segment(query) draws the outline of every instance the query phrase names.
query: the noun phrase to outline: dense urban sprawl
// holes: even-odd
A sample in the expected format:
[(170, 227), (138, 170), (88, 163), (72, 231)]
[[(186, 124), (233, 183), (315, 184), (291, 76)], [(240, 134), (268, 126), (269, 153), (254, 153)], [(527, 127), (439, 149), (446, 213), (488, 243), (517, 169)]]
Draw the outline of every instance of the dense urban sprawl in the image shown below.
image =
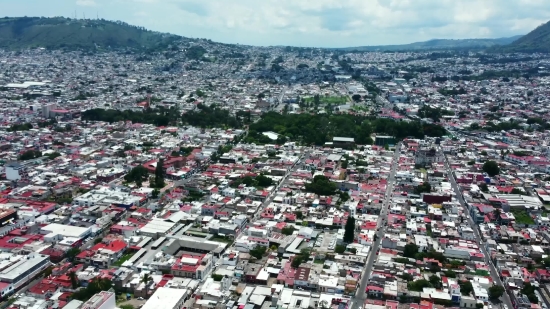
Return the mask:
[(463, 51), (361, 53), (286, 47), (243, 47), (198, 40), (160, 53), (56, 51), (41, 49), (0, 52), (0, 224), (0, 292), (3, 308), (127, 309), (132, 308), (231, 308), (260, 309), (332, 308), (427, 309), (447, 307), (502, 309), (547, 309), (550, 304), (550, 217), (550, 129), (550, 62), (547, 54), (491, 54)]

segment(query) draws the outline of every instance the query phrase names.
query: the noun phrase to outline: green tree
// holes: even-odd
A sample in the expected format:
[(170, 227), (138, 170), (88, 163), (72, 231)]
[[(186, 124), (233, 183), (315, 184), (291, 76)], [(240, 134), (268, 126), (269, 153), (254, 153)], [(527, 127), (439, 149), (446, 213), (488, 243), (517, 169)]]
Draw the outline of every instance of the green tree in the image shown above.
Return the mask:
[(149, 174), (148, 170), (144, 167), (140, 165), (131, 169), (129, 173), (124, 176), (124, 180), (129, 183), (135, 182), (136, 184), (140, 183), (140, 184), (148, 178)]
[(140, 283), (144, 283), (145, 285), (145, 291), (146, 299), (148, 296), (148, 291), (150, 282), (154, 281), (153, 280), (153, 279), (148, 273), (144, 274), (140, 281)]
[(260, 259), (263, 257), (267, 250), (268, 249), (264, 246), (259, 246), (258, 244), (255, 248), (249, 251), (249, 254), (253, 257), (259, 260)]
[(525, 282), (521, 290), (521, 292), (522, 294), (526, 295), (531, 303), (538, 303), (538, 298), (535, 293), (535, 287), (529, 282), (526, 283)]
[(494, 300), (498, 300), (504, 294), (505, 290), (502, 286), (498, 285), (494, 285), (488, 288), (488, 293), (489, 299)]
[(488, 187), (486, 183), (481, 183), (480, 187), (479, 185), (481, 191), (483, 192), (487, 192), (489, 191)]
[(101, 291), (106, 291), (110, 289), (113, 285), (111, 280), (104, 278), (93, 278), (86, 288), (77, 290), (76, 292), (71, 295), (71, 298), (76, 299), (82, 301), (86, 301), (90, 299), (94, 295)]
[(39, 151), (35, 150), (29, 150), (20, 155), (18, 159), (22, 161), (24, 161), (41, 157), (42, 155), (43, 154)]
[(348, 161), (347, 160), (343, 160), (341, 163), (341, 168), (343, 169), (347, 169), (348, 165)]
[(160, 192), (156, 187), (152, 192), (152, 197), (155, 198), (155, 199), (159, 197)]
[(81, 250), (78, 248), (72, 248), (67, 251), (66, 250), (65, 256), (70, 262), (74, 262), (76, 258), (77, 255), (80, 254)]
[(431, 283), (433, 287), (438, 289), (442, 287), (442, 282), (440, 277), (436, 275), (433, 275), (429, 277), (429, 282)]
[(273, 180), (271, 178), (264, 175), (258, 175), (255, 179), (256, 183), (257, 181), (258, 186), (263, 187), (268, 187), (272, 185), (273, 184)]
[(431, 186), (428, 182), (424, 182), (424, 183), (420, 185), (415, 187), (414, 191), (416, 194), (427, 193), (431, 192)]
[(302, 220), (304, 217), (302, 211), (296, 211), (295, 214), (297, 218), (297, 219)]
[(483, 171), (487, 173), (488, 175), (492, 177), (498, 175), (500, 172), (499, 166), (498, 166), (497, 162), (489, 160), (490, 161), (486, 161), (483, 165)]
[(345, 230), (344, 237), (343, 239), (345, 243), (353, 243), (353, 242), (355, 238), (355, 227), (356, 229), (355, 223), (355, 219), (353, 216), (349, 216), (347, 219), (345, 226)]
[(306, 191), (314, 193), (320, 195), (330, 196), (336, 193), (337, 188), (336, 184), (332, 182), (325, 176), (321, 175), (316, 175), (311, 183), (306, 183), (305, 186)]
[(416, 254), (419, 253), (419, 247), (414, 243), (409, 243), (405, 245), (403, 252), (403, 256), (406, 257), (411, 258), (415, 258)]
[(72, 271), (68, 273), (68, 276), (71, 282), (72, 288), (75, 289), (79, 287), (78, 279), (76, 273), (73, 271)]
[(293, 234), (295, 230), (294, 226), (287, 226), (289, 227), (284, 227), (281, 232), (282, 234), (287, 235), (291, 235)]
[(336, 253), (341, 254), (345, 252), (346, 248), (346, 246), (344, 245), (336, 245), (334, 250), (335, 252)]
[(162, 188), (165, 186), (164, 177), (164, 171), (163, 167), (164, 163), (164, 159), (160, 158), (162, 159), (159, 159), (156, 166), (155, 171), (154, 187), (157, 188)]
[(425, 288), (427, 288), (432, 287), (431, 283), (428, 280), (422, 279), (411, 282), (409, 282), (408, 285), (409, 290), (414, 291), (421, 291)]
[(462, 295), (470, 295), (473, 291), (473, 287), (471, 281), (467, 280), (465, 281), (461, 281), (459, 282), (460, 290)]

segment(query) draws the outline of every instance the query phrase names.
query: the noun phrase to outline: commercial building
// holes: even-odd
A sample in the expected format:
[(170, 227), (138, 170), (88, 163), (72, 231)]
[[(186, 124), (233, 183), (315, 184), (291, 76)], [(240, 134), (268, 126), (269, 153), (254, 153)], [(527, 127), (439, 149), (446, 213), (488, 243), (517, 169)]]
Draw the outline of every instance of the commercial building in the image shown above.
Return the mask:
[(192, 295), (188, 289), (179, 289), (173, 288), (159, 287), (155, 292), (143, 306), (142, 309), (156, 309), (160, 308), (167, 309), (182, 309), (187, 299)]
[(93, 296), (87, 301), (84, 303), (80, 309), (116, 309), (116, 297), (115, 293), (106, 291), (101, 291)]
[(26, 256), (16, 255), (9, 253), (3, 253), (0, 258), (0, 288), (2, 296), (7, 295), (25, 284), (39, 273), (50, 265), (49, 257), (50, 256), (32, 253)]

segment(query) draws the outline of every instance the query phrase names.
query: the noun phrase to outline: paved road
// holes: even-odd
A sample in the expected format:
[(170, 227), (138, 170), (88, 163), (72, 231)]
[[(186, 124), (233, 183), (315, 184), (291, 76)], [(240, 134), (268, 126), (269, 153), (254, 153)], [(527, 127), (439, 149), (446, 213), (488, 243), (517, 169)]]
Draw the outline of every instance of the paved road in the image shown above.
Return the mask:
[(391, 170), (387, 180), (387, 187), (385, 195), (385, 199), (379, 217), (377, 226), (381, 228), (377, 233), (377, 238), (372, 247), (364, 269), (359, 287), (354, 298), (352, 299), (350, 309), (355, 309), (362, 308), (364, 302), (366, 298), (366, 292), (365, 294), (366, 287), (372, 272), (372, 267), (377, 256), (376, 254), (387, 227), (387, 212), (393, 190), (395, 179), (395, 175), (400, 151), (400, 142), (396, 147), (391, 166)]
[[(472, 228), (474, 232), (478, 244), (482, 242), (483, 240), (479, 232), (477, 225), (473, 222), (472, 218), (469, 214), (469, 211), (463, 198), (462, 192), (460, 190), (457, 184), (448, 160), (445, 155), (445, 167), (446, 167), (449, 180), (459, 202), (464, 209), (465, 212), (468, 213), (468, 222)], [(481, 250), (485, 257), (485, 261), (489, 267), (490, 271), (492, 277), (494, 282), (499, 285), (505, 287), (501, 280), (492, 261), (490, 261), (488, 252), (486, 249), (485, 245), (480, 245)], [(514, 308), (512, 305), (511, 299), (506, 292), (500, 300), (510, 309)]]
[(269, 195), (256, 212), (253, 218), (252, 222), (258, 220), (259, 216), (267, 206), (269, 206), (272, 201), (277, 193), (279, 192), (279, 188), (285, 184), (289, 176), (298, 169), (305, 160), (309, 159), (310, 154), (312, 149), (307, 149), (299, 158), (289, 169), (283, 178), (276, 187)]

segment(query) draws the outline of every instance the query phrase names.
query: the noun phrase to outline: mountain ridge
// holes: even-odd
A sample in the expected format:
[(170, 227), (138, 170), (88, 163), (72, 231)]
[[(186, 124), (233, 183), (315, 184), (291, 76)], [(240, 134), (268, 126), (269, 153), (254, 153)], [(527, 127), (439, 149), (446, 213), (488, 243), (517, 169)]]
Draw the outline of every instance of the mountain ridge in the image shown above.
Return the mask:
[(433, 39), (426, 41), (416, 42), (408, 44), (385, 45), (363, 46), (336, 48), (339, 50), (344, 50), (351, 51), (355, 50), (360, 51), (395, 51), (418, 50), (452, 49), (469, 48), (486, 48), (494, 46), (500, 46), (510, 44), (523, 36), (521, 35), (515, 35), (517, 36), (489, 39)]
[(494, 48), (490, 51), (503, 52), (519, 52), (530, 53), (537, 52), (550, 53), (550, 21), (539, 26), (527, 34), (519, 38), (510, 44)]
[(109, 21), (101, 19), (73, 19), (61, 17), (46, 18), (42, 17), (5, 17), (0, 19), (0, 48), (12, 49), (31, 48), (67, 49), (108, 48), (121, 48), (146, 49), (168, 46), (172, 42), (183, 37), (175, 35), (151, 31), (142, 27), (134, 26), (121, 22)]

